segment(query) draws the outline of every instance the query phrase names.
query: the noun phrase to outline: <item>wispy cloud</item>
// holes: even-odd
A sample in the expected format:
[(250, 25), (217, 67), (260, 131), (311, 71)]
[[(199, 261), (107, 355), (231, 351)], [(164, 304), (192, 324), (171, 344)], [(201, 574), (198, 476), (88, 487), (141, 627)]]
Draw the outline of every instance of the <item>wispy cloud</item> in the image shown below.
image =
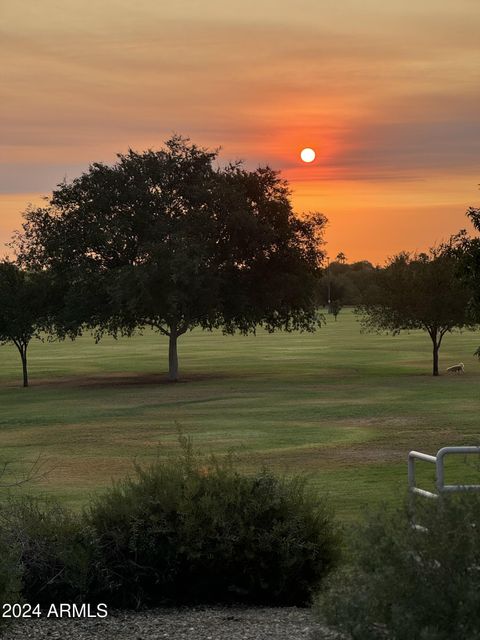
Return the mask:
[[(479, 172), (480, 122), (480, 68), (478, 54), (479, 3), (475, 0), (406, 0), (400, 4), (374, 0), (346, 0), (335, 3), (321, 3), (316, 0), (247, 0), (221, 3), (216, 0), (180, 0), (172, 4), (150, 0), (105, 0), (85, 6), (73, 0), (45, 0), (41, 3), (19, 0), (3, 4), (0, 36), (2, 63), (2, 100), (0, 104), (0, 193), (47, 192), (65, 176), (73, 177), (93, 161), (113, 161), (116, 152), (160, 146), (172, 132), (179, 132), (209, 147), (223, 146), (222, 159), (244, 158), (250, 167), (264, 162), (283, 170), (297, 191), (308, 190), (312, 184), (352, 182), (413, 185), (451, 175), (470, 177)], [(299, 166), (298, 151), (306, 145), (316, 147), (318, 155), (315, 166)]]

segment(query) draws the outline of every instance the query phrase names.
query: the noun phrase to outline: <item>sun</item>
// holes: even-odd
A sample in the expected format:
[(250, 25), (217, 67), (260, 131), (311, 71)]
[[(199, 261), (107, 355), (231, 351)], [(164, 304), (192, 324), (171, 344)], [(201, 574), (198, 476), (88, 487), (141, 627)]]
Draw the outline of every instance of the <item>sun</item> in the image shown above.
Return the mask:
[(307, 148), (301, 150), (300, 154), (300, 158), (305, 162), (313, 162), (315, 159), (315, 151), (309, 147), (305, 147)]
[(305, 148), (301, 150), (300, 156), (303, 162), (308, 163), (312, 163), (315, 159), (316, 155), (315, 151), (311, 148)]

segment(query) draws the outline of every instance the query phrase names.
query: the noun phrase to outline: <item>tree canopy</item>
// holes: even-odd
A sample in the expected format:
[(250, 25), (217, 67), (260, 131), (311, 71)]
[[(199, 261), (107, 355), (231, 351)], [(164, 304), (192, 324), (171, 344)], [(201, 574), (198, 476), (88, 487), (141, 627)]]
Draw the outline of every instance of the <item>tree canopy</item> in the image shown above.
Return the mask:
[(169, 379), (176, 380), (178, 376), (177, 338), (197, 325), (209, 330), (220, 326), (225, 332), (253, 332), (259, 325), (269, 330), (313, 330), (318, 324), (315, 296), (323, 258), (321, 244), (326, 218), (319, 213), (300, 218), (293, 214), (288, 185), (276, 172), (266, 166), (249, 172), (239, 163), (224, 167), (214, 166), (218, 152), (198, 147), (180, 136), (173, 136), (160, 151), (133, 152), (119, 156), (116, 164), (93, 163), (89, 170), (69, 183), (63, 182), (53, 193), (48, 206), (27, 211), (23, 231), (15, 241), (20, 262), (32, 269), (49, 269), (67, 284), (64, 307), (57, 317), (57, 333), (74, 337), (86, 327), (94, 330), (99, 338), (105, 332), (129, 334), (148, 326), (169, 337)]
[(387, 265), (385, 269), (378, 270), (376, 277), (376, 287), (371, 289), (361, 305), (357, 308), (364, 330), (384, 331), (396, 334), (403, 330), (421, 329), (427, 332), (432, 341), (433, 353), (433, 376), (439, 375), (439, 351), (444, 334), (463, 328), (474, 329), (475, 322), (470, 312), (469, 306), (471, 291), (460, 279), (458, 275), (459, 257), (455, 250), (453, 238), (451, 243), (432, 249), (427, 253), (416, 254), (402, 253), (394, 257)]
[[(472, 308), (475, 308), (477, 314), (480, 310), (480, 238), (476, 237), (468, 237), (465, 232), (460, 236), (461, 242), (461, 249), (459, 253), (461, 260), (459, 271), (465, 283), (470, 286), (472, 293)], [(467, 215), (471, 221), (476, 230), (480, 232), (480, 208), (476, 208), (470, 207), (467, 211)]]
[[(472, 295), (470, 303), (470, 312), (480, 319), (480, 237), (470, 237), (463, 231), (459, 236), (460, 244), (460, 249), (458, 253), (460, 260), (459, 273), (465, 285), (469, 287)], [(466, 214), (477, 231), (480, 231), (480, 208), (469, 207)], [(480, 347), (475, 351), (475, 355), (480, 359)]]

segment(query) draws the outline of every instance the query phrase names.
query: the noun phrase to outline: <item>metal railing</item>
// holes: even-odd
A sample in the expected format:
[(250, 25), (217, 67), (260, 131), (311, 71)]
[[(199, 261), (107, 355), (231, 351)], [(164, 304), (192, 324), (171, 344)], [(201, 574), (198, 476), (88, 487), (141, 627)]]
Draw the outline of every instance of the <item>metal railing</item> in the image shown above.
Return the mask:
[[(459, 455), (480, 454), (480, 446), (450, 446), (439, 449), (435, 456), (415, 451), (410, 451), (408, 455), (408, 484), (411, 497), (411, 524), (414, 529), (423, 532), (428, 532), (427, 528), (417, 523), (415, 514), (414, 497), (418, 495), (431, 499), (437, 499), (447, 493), (480, 491), (480, 484), (445, 484), (445, 479), (444, 460), (446, 455), (454, 454)], [(420, 460), (435, 464), (436, 472), (435, 485), (438, 493), (422, 489), (416, 486), (415, 467), (415, 460)]]
[[(408, 455), (408, 484), (410, 493), (434, 499), (445, 493), (477, 491), (480, 491), (480, 484), (445, 484), (445, 477), (444, 462), (445, 456), (450, 454), (459, 455), (480, 454), (480, 446), (451, 446), (440, 448), (435, 456), (415, 451), (410, 451)], [(416, 486), (415, 469), (415, 460), (421, 460), (435, 464), (436, 470), (436, 477), (435, 484), (438, 493), (436, 493), (422, 489)]]

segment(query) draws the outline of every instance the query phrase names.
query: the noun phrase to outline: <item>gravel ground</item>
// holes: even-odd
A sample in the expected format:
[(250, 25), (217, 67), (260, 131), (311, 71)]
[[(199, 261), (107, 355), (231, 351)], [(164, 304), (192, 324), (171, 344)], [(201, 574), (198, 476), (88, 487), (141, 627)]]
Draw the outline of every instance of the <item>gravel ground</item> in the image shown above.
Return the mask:
[(109, 612), (108, 618), (98, 619), (56, 619), (50, 618), (26, 619), (15, 622), (8, 630), (4, 637), (5, 640), (27, 639), (32, 640), (163, 640), (168, 639), (187, 640), (337, 640), (340, 636), (316, 624), (309, 609), (292, 608), (198, 607), (175, 609), (156, 609), (145, 612)]

